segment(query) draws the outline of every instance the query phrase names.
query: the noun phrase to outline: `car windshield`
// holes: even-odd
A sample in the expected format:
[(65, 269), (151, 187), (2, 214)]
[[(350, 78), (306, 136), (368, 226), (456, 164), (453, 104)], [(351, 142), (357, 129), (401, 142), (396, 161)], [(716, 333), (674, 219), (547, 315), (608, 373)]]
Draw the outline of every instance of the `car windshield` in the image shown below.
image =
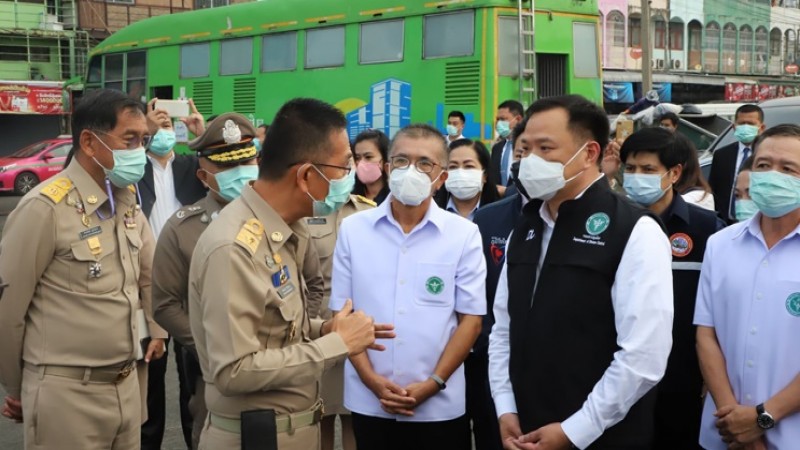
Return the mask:
[(34, 156), (46, 148), (49, 142), (40, 142), (28, 146), (23, 148), (12, 154), (8, 157), (15, 158), (25, 158)]

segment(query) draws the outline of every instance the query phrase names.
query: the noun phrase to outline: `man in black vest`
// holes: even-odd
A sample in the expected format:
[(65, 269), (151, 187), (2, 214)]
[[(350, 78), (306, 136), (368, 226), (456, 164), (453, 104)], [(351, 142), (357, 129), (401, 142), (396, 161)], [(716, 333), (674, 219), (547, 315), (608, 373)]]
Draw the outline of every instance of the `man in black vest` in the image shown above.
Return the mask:
[(693, 322), (699, 277), (707, 239), (726, 225), (713, 212), (686, 202), (673, 188), (681, 177), (682, 170), (688, 158), (694, 155), (691, 142), (682, 135), (663, 128), (645, 128), (631, 135), (622, 146), (621, 157), (625, 164), (624, 186), (630, 198), (660, 217), (666, 227), (671, 245), (674, 300), (673, 345), (665, 375), (657, 388), (655, 424), (655, 449), (660, 450), (700, 450), (699, 441), (700, 423), (703, 404), (701, 394), (703, 382), (696, 353), (695, 329)]
[(523, 208), (523, 215), (511, 234), (494, 304), (495, 323), (490, 338), (490, 380), (505, 449), (552, 449), (631, 450), (650, 449), (653, 439), (654, 397), (651, 391), (664, 374), (671, 345), (673, 309), (669, 242), (655, 216), (611, 191), (599, 165), (609, 134), (608, 120), (602, 109), (578, 95), (541, 99), (530, 107), (524, 136), (530, 150), (520, 163), (519, 181), (533, 200)]

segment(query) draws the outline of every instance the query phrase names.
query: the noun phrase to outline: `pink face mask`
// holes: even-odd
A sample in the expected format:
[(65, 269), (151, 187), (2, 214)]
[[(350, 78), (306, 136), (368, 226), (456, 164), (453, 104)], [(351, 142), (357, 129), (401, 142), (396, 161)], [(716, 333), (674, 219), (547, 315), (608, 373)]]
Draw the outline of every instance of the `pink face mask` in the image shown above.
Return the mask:
[(356, 173), (358, 178), (362, 183), (366, 184), (370, 184), (376, 181), (381, 177), (382, 173), (381, 169), (380, 164), (372, 162), (361, 161), (357, 164), (356, 169)]

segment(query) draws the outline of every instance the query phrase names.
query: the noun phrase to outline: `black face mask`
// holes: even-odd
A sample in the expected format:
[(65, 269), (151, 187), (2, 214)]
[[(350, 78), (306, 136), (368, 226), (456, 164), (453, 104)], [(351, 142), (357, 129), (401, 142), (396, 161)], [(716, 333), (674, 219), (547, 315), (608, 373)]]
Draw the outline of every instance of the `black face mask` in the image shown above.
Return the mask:
[(531, 200), (529, 195), (522, 184), (519, 180), (520, 161), (516, 161), (512, 163), (510, 170), (512, 175), (511, 180), (516, 187), (519, 193), (523, 196), (529, 201)]

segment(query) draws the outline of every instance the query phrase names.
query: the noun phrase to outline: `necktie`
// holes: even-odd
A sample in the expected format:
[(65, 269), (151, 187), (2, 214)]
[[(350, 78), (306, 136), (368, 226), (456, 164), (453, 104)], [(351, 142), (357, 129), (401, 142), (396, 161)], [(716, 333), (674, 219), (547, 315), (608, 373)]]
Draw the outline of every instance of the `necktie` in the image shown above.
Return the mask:
[(739, 163), (739, 167), (740, 169), (742, 165), (744, 162), (744, 161), (748, 159), (751, 153), (751, 149), (748, 147), (744, 147), (742, 157)]
[(509, 161), (511, 156), (512, 150), (509, 145), (510, 140), (506, 140), (504, 144), (503, 151), (501, 158), (501, 165), (500, 169), (501, 179), (501, 184), (505, 187), (508, 183), (508, 171)]

